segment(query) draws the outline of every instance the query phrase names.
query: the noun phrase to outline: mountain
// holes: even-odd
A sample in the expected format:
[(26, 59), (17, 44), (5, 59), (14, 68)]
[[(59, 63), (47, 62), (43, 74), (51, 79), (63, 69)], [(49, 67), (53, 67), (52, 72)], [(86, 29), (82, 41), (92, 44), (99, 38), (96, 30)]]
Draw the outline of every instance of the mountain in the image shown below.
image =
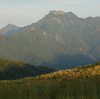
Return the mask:
[(18, 27), (17, 26), (12, 24), (8, 24), (8, 25), (1, 29), (0, 30), (0, 34), (5, 35), (9, 35), (14, 33), (20, 28)]
[(17, 27), (17, 26), (12, 24), (8, 24), (8, 25), (1, 29), (0, 30), (0, 35), (8, 36), (12, 35), (16, 33), (18, 33), (22, 31), (27, 29), (29, 26), (21, 27)]
[(6, 36), (4, 35), (0, 35), (0, 57), (6, 59), (21, 61), (24, 61), (28, 63), (38, 65), (42, 65), (55, 68), (56, 70), (69, 68), (73, 68), (79, 65), (83, 65), (95, 62), (100, 60), (100, 52), (99, 54), (100, 48), (100, 17), (93, 17), (81, 18), (75, 15), (74, 13), (70, 12), (67, 13), (62, 11), (57, 11), (53, 10), (55, 11), (51, 11), (39, 21), (28, 26), (21, 28), (20, 32), (12, 33), (13, 35)]

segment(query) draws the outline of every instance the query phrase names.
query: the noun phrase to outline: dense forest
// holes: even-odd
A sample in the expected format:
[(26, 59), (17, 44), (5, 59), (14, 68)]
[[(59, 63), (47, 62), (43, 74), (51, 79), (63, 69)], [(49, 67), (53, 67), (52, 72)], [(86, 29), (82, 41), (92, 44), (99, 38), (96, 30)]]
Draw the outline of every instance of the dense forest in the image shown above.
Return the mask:
[(36, 76), (37, 75), (53, 72), (54, 70), (51, 68), (50, 70), (48, 67), (38, 66), (31, 65), (23, 62), (19, 62), (6, 60), (0, 59), (0, 80), (9, 80), (14, 79), (12, 80), (26, 77)]

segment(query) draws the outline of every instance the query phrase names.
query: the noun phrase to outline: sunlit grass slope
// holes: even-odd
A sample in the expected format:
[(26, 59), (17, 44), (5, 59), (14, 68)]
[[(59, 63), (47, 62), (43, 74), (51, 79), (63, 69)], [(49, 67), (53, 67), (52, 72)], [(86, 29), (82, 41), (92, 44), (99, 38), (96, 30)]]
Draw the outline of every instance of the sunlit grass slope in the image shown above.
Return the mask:
[(0, 81), (0, 99), (100, 99), (100, 63), (95, 63), (97, 64), (91, 64), (83, 67), (79, 67), (71, 70), (67, 70), (55, 72), (48, 74), (43, 75), (34, 77), (29, 77), (17, 80), (4, 80)]
[(100, 63), (99, 62), (95, 64), (91, 64), (81, 67), (83, 66), (80, 66), (74, 69), (71, 69), (61, 70), (57, 72), (54, 72), (49, 74), (38, 76), (35, 78), (40, 79), (77, 79), (81, 78), (79, 79), (87, 78), (100, 77)]

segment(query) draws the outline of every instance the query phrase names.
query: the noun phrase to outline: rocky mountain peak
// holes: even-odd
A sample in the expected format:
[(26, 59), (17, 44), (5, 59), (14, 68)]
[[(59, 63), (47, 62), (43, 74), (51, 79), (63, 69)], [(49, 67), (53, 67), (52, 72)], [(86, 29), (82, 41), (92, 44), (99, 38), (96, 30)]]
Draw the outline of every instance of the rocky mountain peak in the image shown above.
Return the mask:
[(55, 15), (63, 15), (67, 13), (63, 11), (59, 11), (53, 10), (49, 12)]

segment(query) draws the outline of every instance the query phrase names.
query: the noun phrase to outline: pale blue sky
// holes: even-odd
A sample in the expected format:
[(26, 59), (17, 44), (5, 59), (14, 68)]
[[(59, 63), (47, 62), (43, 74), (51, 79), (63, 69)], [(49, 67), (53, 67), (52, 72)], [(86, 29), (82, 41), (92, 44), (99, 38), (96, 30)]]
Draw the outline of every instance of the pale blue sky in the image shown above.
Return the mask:
[(38, 21), (39, 20), (48, 13), (49, 13), (50, 10), (61, 10), (67, 12), (71, 11), (80, 17), (86, 17), (93, 16), (91, 17), (100, 16), (100, 0), (0, 0), (0, 28), (1, 28), (8, 24), (15, 24), (19, 26), (24, 26)]

